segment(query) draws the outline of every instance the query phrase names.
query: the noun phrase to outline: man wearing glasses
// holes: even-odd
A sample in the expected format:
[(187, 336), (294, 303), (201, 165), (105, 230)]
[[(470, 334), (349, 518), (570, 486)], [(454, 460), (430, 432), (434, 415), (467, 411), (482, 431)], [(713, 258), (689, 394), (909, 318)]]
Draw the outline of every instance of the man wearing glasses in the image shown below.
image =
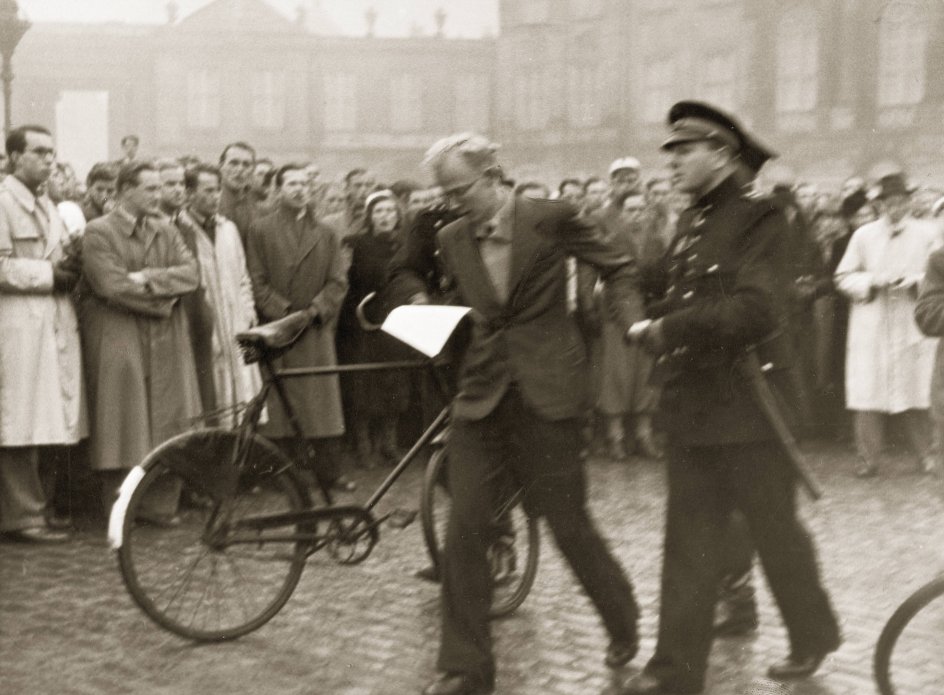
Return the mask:
[(517, 197), (503, 185), (494, 145), (479, 135), (461, 134), (438, 141), (427, 154), (427, 163), (461, 217), (438, 231), (437, 244), (445, 272), (455, 286), (460, 303), (472, 307), (470, 336), (458, 378), (458, 393), (452, 404), (452, 429), (448, 442), (448, 477), (453, 496), (442, 569), (442, 633), (438, 664), (440, 677), (423, 691), (428, 695), (463, 695), (494, 692), (495, 668), (488, 619), (492, 582), (487, 556), (491, 526), (490, 485), (497, 475), (508, 475), (523, 488), (526, 513), (544, 517), (557, 544), (602, 619), (611, 641), (604, 661), (615, 669), (636, 656), (638, 611), (630, 583), (593, 524), (587, 509), (585, 472), (580, 457), (582, 419), (588, 406), (588, 364), (582, 339), (566, 304), (566, 260), (570, 255), (593, 266), (610, 284), (616, 309), (626, 330), (639, 311), (635, 269), (630, 258), (605, 243), (594, 225), (568, 203)]
[(9, 539), (34, 543), (67, 541), (69, 534), (49, 528), (44, 517), (46, 502), (39, 475), (39, 447), (49, 445), (73, 445), (87, 435), (87, 428), (77, 319), (69, 294), (79, 278), (80, 262), (66, 253), (67, 230), (55, 207), (42, 190), (56, 161), (51, 133), (41, 126), (25, 126), (12, 130), (5, 144), (12, 172), (0, 185), (0, 532)]

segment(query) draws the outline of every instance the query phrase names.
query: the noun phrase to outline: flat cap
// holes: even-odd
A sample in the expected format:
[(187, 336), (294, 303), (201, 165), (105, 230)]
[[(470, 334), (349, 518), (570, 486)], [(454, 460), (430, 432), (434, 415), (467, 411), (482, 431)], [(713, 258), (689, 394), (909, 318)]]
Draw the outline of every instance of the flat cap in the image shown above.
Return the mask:
[(664, 150), (669, 150), (680, 143), (712, 140), (730, 148), (752, 172), (757, 173), (766, 161), (778, 157), (776, 153), (761, 143), (746, 131), (735, 118), (718, 108), (700, 101), (681, 101), (672, 106), (668, 115), (669, 136), (660, 147)]
[(639, 160), (634, 157), (629, 156), (615, 159), (609, 167), (608, 174), (611, 175), (615, 172), (621, 170), (633, 170), (637, 171), (641, 170), (641, 164)]

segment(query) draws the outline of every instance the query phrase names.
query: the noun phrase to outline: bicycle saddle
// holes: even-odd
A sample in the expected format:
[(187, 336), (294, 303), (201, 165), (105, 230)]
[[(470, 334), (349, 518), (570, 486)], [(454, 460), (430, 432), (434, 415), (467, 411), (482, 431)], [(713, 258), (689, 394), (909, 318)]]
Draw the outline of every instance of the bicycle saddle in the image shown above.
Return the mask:
[(298, 341), (312, 323), (311, 314), (306, 311), (296, 311), (283, 318), (238, 333), (235, 337), (243, 353), (244, 361), (249, 364), (259, 361), (263, 352), (274, 353), (284, 352)]

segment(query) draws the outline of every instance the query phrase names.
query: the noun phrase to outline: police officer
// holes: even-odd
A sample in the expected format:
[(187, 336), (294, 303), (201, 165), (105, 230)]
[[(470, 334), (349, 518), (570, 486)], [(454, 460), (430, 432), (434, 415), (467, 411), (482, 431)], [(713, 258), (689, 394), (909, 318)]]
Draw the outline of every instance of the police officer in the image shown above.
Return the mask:
[(693, 205), (682, 214), (667, 266), (666, 296), (651, 308), (651, 318), (633, 325), (627, 335), (658, 355), (664, 376), (660, 413), (667, 436), (668, 497), (657, 650), (642, 672), (617, 686), (620, 694), (702, 693), (712, 637), (712, 616), (717, 590), (721, 549), (733, 509), (743, 513), (789, 635), (790, 655), (770, 667), (768, 675), (779, 680), (809, 676), (840, 643), (839, 628), (819, 576), (812, 540), (795, 515), (795, 478), (787, 457), (741, 368), (749, 348), (754, 348), (775, 388), (788, 389), (792, 350), (785, 320), (789, 236), (785, 217), (771, 200), (744, 196), (738, 169), (756, 164), (772, 154), (742, 129), (735, 119), (704, 103), (687, 101), (673, 105), (668, 118), (670, 134), (662, 147), (669, 155), (673, 184), (692, 197)]

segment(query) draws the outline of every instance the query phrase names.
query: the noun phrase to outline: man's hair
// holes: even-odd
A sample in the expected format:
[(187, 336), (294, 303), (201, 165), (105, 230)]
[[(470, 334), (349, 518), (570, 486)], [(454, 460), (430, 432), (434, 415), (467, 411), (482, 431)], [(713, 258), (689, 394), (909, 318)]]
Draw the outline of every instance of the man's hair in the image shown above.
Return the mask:
[(201, 174), (211, 175), (217, 178), (217, 183), (221, 183), (221, 174), (219, 168), (209, 164), (201, 163), (190, 168), (185, 171), (184, 180), (186, 190), (191, 193), (195, 191), (199, 184), (199, 179)]
[(525, 181), (518, 184), (513, 189), (515, 194), (521, 194), (525, 191), (531, 189), (542, 189), (545, 193), (547, 189), (546, 185), (538, 181), (528, 180), (530, 181)]
[(494, 173), (497, 177), (501, 177), (501, 170), (496, 157), (498, 145), (493, 143), (483, 136), (473, 133), (467, 132), (449, 136), (441, 139), (434, 143), (426, 153), (423, 162), (436, 173), (447, 155), (456, 154), (472, 169), (485, 175)]
[(175, 169), (186, 169), (183, 163), (176, 159), (162, 158), (153, 163), (156, 168), (157, 168), (158, 172), (162, 172), (166, 170)]
[(621, 211), (626, 200), (632, 197), (641, 197), (645, 202), (645, 196), (640, 190), (634, 189), (620, 192), (614, 199), (614, 210)]
[(576, 186), (582, 190), (584, 189), (584, 187), (580, 180), (575, 178), (564, 178), (560, 183), (558, 187), (558, 195), (562, 195), (566, 186), (571, 185)]
[(645, 186), (646, 191), (650, 191), (657, 185), (661, 183), (667, 183), (669, 182), (667, 178), (663, 176), (653, 176), (646, 181)]
[(367, 170), (363, 168), (354, 168), (347, 172), (344, 177), (344, 182), (346, 186), (349, 186), (351, 181), (354, 177), (366, 174)]
[(120, 144), (123, 146), (127, 142), (133, 142), (137, 145), (141, 143), (138, 136), (133, 134), (129, 134), (121, 137)]
[(118, 177), (118, 169), (112, 162), (98, 162), (91, 167), (86, 178), (86, 186), (90, 187), (99, 181), (115, 181)]
[(277, 188), (281, 188), (286, 174), (291, 171), (300, 171), (305, 172), (306, 164), (295, 162), (282, 165), (277, 171), (275, 175), (275, 180)]
[(408, 197), (413, 192), (419, 190), (424, 190), (424, 187), (418, 183), (414, 181), (406, 179), (401, 179), (392, 183), (389, 188), (396, 197), (403, 199)]
[(17, 153), (21, 154), (25, 151), (27, 142), (27, 134), (31, 132), (43, 134), (51, 136), (51, 132), (45, 127), (38, 125), (28, 124), (12, 129), (6, 139), (5, 148), (8, 156)]
[(152, 171), (156, 173), (159, 172), (154, 163), (146, 160), (136, 160), (121, 166), (117, 178), (117, 191), (119, 194), (129, 187), (136, 187), (140, 182), (140, 174), (144, 171)]
[(586, 193), (590, 186), (595, 183), (601, 182), (606, 183), (601, 177), (595, 176), (590, 176), (584, 181), (583, 186), (584, 193)]
[(251, 153), (253, 161), (255, 164), (256, 153), (255, 149), (250, 145), (243, 141), (238, 141), (227, 144), (222, 151), (219, 160), (219, 164), (222, 165), (225, 161), (229, 150), (236, 148), (245, 150)]

